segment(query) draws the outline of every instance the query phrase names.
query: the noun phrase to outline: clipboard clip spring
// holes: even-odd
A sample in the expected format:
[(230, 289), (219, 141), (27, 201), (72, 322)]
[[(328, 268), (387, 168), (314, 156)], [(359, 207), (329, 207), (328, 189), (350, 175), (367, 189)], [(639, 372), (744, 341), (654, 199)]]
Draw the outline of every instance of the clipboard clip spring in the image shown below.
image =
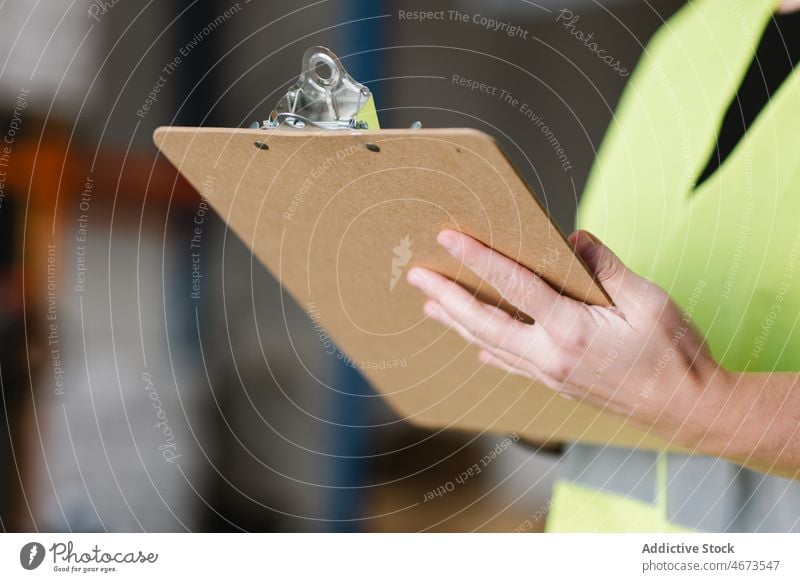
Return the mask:
[(353, 79), (347, 72), (336, 55), (325, 47), (318, 46), (307, 49), (303, 55), (301, 72), (297, 81), (279, 101), (271, 112), (268, 120), (261, 122), (253, 122), (251, 128), (273, 129), (284, 126), (290, 128), (301, 129), (309, 126), (324, 129), (369, 129), (369, 122), (358, 118), (359, 114), (372, 97), (370, 90)]

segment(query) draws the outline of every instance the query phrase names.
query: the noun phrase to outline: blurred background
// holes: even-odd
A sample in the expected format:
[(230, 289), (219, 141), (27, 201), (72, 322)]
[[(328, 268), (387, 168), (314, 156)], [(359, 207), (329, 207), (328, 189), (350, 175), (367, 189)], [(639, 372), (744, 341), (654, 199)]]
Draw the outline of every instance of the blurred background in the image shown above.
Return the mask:
[[(496, 136), (562, 228), (569, 232), (579, 195), (622, 88), (652, 33), (683, 3), (676, 0), (539, 0), (373, 1), (258, 1), (6, 0), (0, 4), (0, 386), (0, 530), (9, 531), (542, 531), (559, 452), (516, 441), (475, 477), (456, 479), (509, 436), (426, 431), (401, 421), (356, 373), (325, 351), (312, 322), (299, 307), (283, 300), (279, 285), (155, 150), (150, 135), (160, 125), (245, 127), (264, 118), (297, 77), (304, 49), (321, 44), (336, 52), (353, 77), (373, 89), (382, 127), (406, 127), (418, 119), (426, 127), (476, 127)], [(502, 90), (530, 106), (547, 131), (500, 96)], [(454, 75), (499, 88), (495, 95), (454, 83)], [(444, 19), (421, 22), (408, 13), (444, 9)], [(193, 255), (193, 242), (202, 246), (201, 263)], [(508, 24), (494, 30), (482, 17)]]

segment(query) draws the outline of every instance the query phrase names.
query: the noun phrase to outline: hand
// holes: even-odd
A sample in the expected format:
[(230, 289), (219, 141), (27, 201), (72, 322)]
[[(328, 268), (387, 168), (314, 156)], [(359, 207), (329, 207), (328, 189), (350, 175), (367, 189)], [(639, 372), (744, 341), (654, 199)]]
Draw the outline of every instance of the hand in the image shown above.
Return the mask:
[(662, 289), (631, 272), (609, 249), (586, 231), (574, 232), (568, 239), (614, 302), (614, 308), (591, 306), (561, 295), (533, 272), (466, 235), (445, 229), (436, 239), (449, 253), (498, 291), (504, 299), (536, 322), (526, 324), (498, 308), (482, 303), (458, 284), (430, 270), (416, 267), (408, 272), (408, 281), (430, 297), (424, 308), (429, 317), (455, 330), (465, 339), (481, 348), (479, 358), (486, 364), (539, 381), (567, 398), (579, 400), (622, 415), (640, 425), (657, 429), (663, 436), (688, 445), (704, 439), (723, 398), (727, 372), (718, 366), (690, 320)]

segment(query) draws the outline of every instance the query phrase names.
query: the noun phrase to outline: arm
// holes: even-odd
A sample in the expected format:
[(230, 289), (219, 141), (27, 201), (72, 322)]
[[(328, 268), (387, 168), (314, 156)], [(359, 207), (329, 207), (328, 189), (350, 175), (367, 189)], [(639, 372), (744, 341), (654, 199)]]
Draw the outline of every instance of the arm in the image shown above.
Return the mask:
[(732, 384), (726, 387), (730, 393), (730, 403), (726, 408), (731, 412), (731, 420), (725, 423), (726, 438), (719, 439), (707, 453), (727, 458), (737, 463), (759, 471), (795, 479), (800, 477), (800, 443), (797, 438), (800, 427), (800, 374), (783, 372), (777, 373), (729, 373)]
[(453, 231), (442, 231), (437, 240), (457, 259), (500, 292), (503, 298), (536, 321), (531, 326), (492, 306), (481, 303), (462, 287), (435, 272), (420, 268), (410, 269), (407, 280), (430, 297), (425, 306), (426, 315), (448, 326), (482, 349), (479, 356), (484, 363), (540, 381), (565, 398), (582, 401), (613, 413), (640, 427), (651, 428), (667, 439), (699, 453), (722, 457), (757, 470), (795, 478), (800, 472), (800, 439), (795, 438), (800, 424), (800, 375), (792, 373), (739, 373), (725, 370), (713, 359), (703, 339), (689, 319), (661, 288), (631, 272), (605, 245), (583, 230), (572, 234), (569, 239), (616, 304), (611, 308), (590, 306), (561, 295), (535, 274), (470, 237)]

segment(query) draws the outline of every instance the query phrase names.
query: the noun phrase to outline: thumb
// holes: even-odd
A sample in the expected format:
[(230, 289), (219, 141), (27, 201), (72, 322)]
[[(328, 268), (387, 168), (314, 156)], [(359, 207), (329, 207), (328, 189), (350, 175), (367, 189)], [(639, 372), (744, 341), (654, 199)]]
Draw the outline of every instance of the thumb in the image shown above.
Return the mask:
[(800, 10), (800, 0), (782, 0), (779, 6), (778, 12), (784, 14), (794, 12)]
[(592, 234), (584, 230), (579, 230), (569, 235), (568, 239), (573, 245), (577, 253), (584, 261), (589, 271), (603, 287), (608, 294), (617, 305), (623, 305), (628, 302), (637, 291), (641, 278), (627, 268), (623, 262), (606, 246)]

